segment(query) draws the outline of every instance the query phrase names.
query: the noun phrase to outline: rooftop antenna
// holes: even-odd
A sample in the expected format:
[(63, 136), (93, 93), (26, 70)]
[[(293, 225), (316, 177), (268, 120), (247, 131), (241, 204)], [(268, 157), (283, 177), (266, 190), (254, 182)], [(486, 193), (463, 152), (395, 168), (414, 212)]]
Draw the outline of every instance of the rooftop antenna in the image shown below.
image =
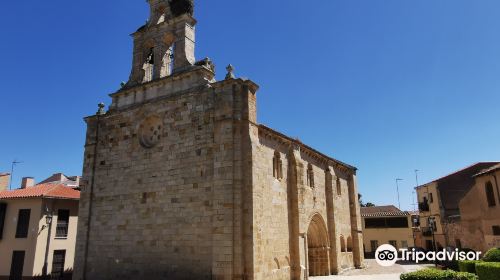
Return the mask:
[(416, 192), (416, 188), (420, 187), (419, 186), (418, 177), (418, 172), (421, 170), (415, 169), (415, 175), (416, 183), (416, 187), (414, 191), (413, 192), (414, 196), (413, 194), (413, 199), (414, 211), (416, 211), (416, 204), (415, 200)]
[(11, 168), (10, 181), (9, 186), (9, 190), (13, 189), (12, 188), (12, 184), (14, 172), (14, 167), (18, 164), (24, 163), (23, 162), (15, 160), (12, 163)]
[(400, 199), (399, 186), (399, 182), (402, 181), (403, 181), (403, 179), (397, 178), (396, 181), (397, 190), (398, 200), (398, 208), (401, 209)]

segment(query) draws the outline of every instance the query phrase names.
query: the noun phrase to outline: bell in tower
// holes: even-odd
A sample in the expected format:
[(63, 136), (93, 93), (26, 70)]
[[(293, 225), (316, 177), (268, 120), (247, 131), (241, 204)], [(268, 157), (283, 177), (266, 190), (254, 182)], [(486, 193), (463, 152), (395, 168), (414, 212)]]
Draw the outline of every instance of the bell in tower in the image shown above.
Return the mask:
[(130, 87), (145, 83), (172, 75), (172, 74), (186, 70), (195, 64), (195, 29), (196, 21), (193, 17), (194, 4), (192, 0), (148, 0), (150, 7), (150, 16), (146, 24), (133, 33), (134, 43), (132, 71), (128, 82), (125, 87)]

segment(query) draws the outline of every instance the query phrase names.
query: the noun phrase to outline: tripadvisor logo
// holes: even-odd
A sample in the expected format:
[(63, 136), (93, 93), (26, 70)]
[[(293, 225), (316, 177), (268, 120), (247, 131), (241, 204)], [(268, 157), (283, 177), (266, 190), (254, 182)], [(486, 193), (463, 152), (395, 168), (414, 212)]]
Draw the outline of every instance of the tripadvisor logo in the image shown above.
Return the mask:
[(375, 255), (376, 261), (380, 266), (387, 267), (394, 265), (399, 260), (404, 261), (411, 261), (417, 263), (424, 261), (432, 262), (439, 261), (475, 261), (480, 260), (481, 252), (465, 252), (458, 249), (451, 251), (445, 249), (435, 252), (432, 251), (428, 252), (416, 251), (414, 247), (412, 250), (404, 249), (399, 249), (399, 254), (400, 258), (398, 259), (398, 251), (393, 245), (384, 244), (377, 249)]
[(387, 244), (386, 244), (379, 246), (375, 253), (376, 261), (380, 266), (387, 267), (393, 266), (396, 263), (397, 259), (397, 249), (391, 245)]

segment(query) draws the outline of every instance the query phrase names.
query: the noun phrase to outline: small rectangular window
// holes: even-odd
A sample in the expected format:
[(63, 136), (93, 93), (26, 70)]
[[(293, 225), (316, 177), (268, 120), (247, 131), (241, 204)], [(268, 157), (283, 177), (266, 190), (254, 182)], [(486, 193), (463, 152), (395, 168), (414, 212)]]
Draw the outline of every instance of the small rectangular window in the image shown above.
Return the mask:
[(374, 253), (375, 253), (378, 247), (379, 247), (378, 243), (379, 244), (377, 240), (371, 240), (370, 242), (371, 248), (371, 252)]
[(433, 203), (434, 199), (433, 198), (433, 193), (429, 193), (430, 201), (430, 203)]
[(58, 211), (57, 223), (56, 234), (56, 238), (67, 238), (68, 234), (70, 211), (61, 209), (59, 210)]
[(64, 250), (56, 250), (54, 252), (52, 265), (51, 280), (56, 280), (63, 279), (64, 277), (64, 271), (65, 261), (66, 251)]
[(404, 240), (402, 242), (401, 240), (402, 248), (408, 248), (408, 241)]
[(393, 246), (394, 248), (398, 249), (397, 242), (396, 240), (389, 240), (389, 244)]
[(23, 274), (25, 255), (25, 251), (13, 251), (11, 263), (10, 275), (9, 280), (22, 280), (23, 278)]
[(31, 210), (29, 209), (20, 209), (19, 211), (17, 225), (15, 238), (27, 238), (28, 236), (29, 230), (30, 216)]
[(460, 239), (456, 239), (455, 241), (456, 245), (457, 248), (461, 249), (462, 248), (462, 244)]
[(493, 235), (496, 236), (500, 236), (500, 226), (494, 226), (492, 227), (493, 233)]
[(5, 220), (7, 204), (3, 203), (0, 203), (0, 241), (3, 237), (3, 232)]

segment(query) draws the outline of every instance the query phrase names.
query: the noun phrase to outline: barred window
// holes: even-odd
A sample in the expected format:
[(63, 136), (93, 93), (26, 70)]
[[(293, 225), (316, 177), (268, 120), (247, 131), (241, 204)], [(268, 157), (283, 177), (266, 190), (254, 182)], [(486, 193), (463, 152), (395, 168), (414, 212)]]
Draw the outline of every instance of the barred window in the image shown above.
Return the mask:
[(64, 272), (66, 252), (65, 250), (55, 250), (54, 252), (52, 266), (51, 280), (55, 280), (64, 279)]
[(56, 234), (56, 238), (67, 238), (68, 234), (69, 222), (70, 212), (69, 210), (59, 209), (58, 212), (57, 223)]

